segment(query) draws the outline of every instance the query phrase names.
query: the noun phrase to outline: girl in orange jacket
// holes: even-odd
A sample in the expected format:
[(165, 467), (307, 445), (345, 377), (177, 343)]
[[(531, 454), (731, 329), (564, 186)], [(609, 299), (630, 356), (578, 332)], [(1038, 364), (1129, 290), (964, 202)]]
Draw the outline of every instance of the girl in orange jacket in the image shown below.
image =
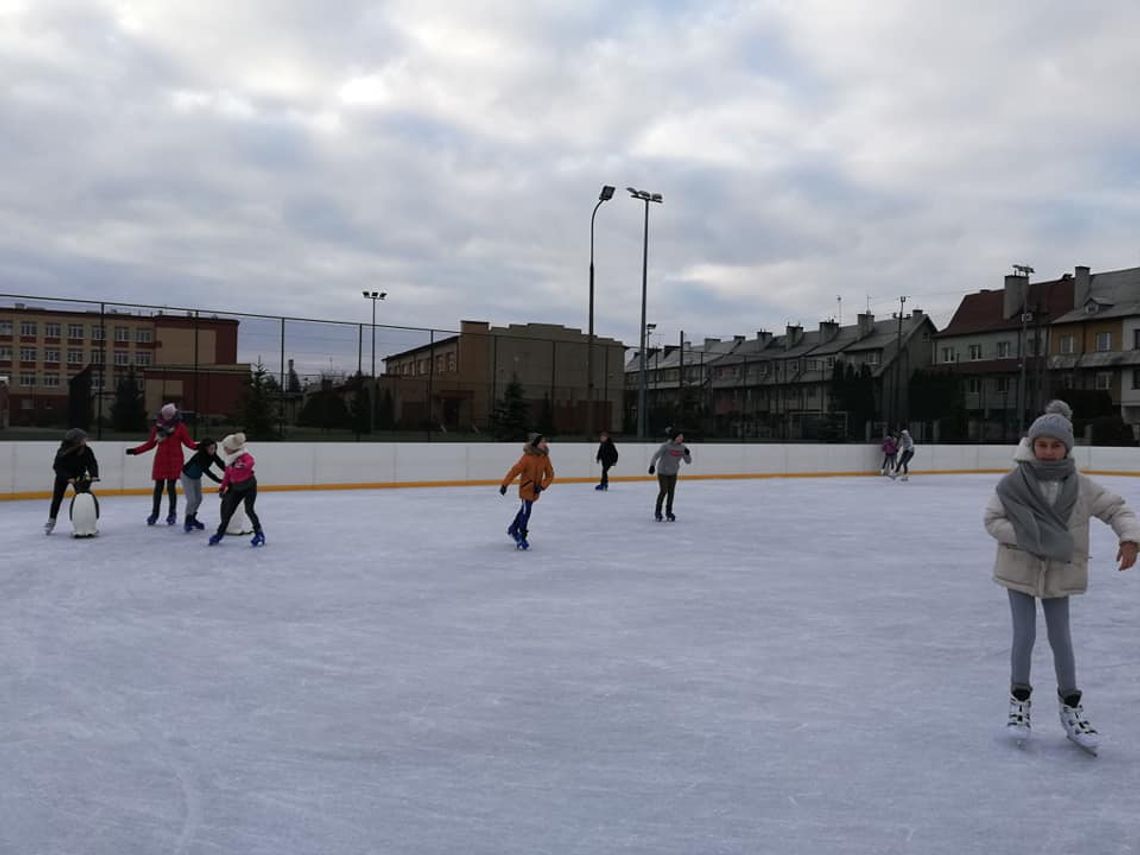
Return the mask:
[(500, 487), (500, 494), (505, 495), (509, 484), (513, 482), (516, 477), (520, 478), (519, 491), (521, 506), (507, 532), (515, 541), (518, 549), (526, 550), (530, 547), (527, 538), (529, 521), (533, 504), (554, 479), (554, 471), (550, 461), (548, 444), (543, 434), (532, 434), (524, 446), (522, 455), (506, 475)]

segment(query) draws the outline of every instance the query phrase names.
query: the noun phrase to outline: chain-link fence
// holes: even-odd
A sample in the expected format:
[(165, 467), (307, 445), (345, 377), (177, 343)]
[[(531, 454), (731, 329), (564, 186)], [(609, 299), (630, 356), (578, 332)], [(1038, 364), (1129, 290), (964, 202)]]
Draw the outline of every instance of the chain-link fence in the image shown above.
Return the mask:
[(1131, 444), (1133, 434), (1106, 391), (1089, 388), (1054, 389), (1043, 359), (1009, 376), (971, 377), (930, 366), (929, 341), (900, 349), (889, 335), (883, 350), (825, 356), (806, 348), (773, 347), (771, 337), (716, 339), (647, 347), (644, 368), (638, 352), (613, 339), (598, 336), (591, 347), (583, 331), (545, 323), (495, 327), (483, 322), (462, 322), (456, 330), (214, 311), (207, 309), (0, 294), (0, 427), (4, 439), (55, 438), (60, 429), (80, 425), (99, 438), (138, 437), (164, 402), (176, 403), (198, 436), (241, 430), (258, 439), (358, 441), (518, 439), (535, 430), (561, 439), (594, 438), (600, 429), (628, 438), (638, 437), (638, 411), (644, 407), (646, 439), (660, 438), (672, 427), (702, 441), (876, 441), (889, 429), (906, 425), (919, 442), (1012, 442), (1052, 394), (1073, 398), (1083, 441)]

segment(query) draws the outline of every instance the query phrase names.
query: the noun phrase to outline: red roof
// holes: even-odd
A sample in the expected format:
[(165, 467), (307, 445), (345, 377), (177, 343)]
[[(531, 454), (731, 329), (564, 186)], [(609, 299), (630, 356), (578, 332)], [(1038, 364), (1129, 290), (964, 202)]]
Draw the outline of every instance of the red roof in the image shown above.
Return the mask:
[[(963, 299), (947, 327), (936, 334), (936, 338), (1018, 329), (1021, 325), (1020, 312), (1016, 313), (1010, 318), (1004, 318), (1004, 290), (989, 290), (966, 295)], [(1035, 314), (1035, 322), (1048, 322), (1059, 317), (1073, 309), (1073, 282), (1070, 278), (1045, 282), (1031, 283), (1026, 307)]]

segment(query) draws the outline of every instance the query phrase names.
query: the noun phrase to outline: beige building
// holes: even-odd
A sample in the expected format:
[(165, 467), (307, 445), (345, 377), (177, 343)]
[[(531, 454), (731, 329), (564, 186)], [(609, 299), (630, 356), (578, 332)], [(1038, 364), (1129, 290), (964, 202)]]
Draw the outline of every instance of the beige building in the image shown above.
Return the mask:
[[(462, 321), (459, 334), (386, 357), (381, 389), (392, 393), (396, 420), (404, 427), (416, 427), (425, 422), (448, 429), (486, 431), (496, 402), (501, 399), (508, 384), (517, 378), (536, 424), (546, 409), (556, 430), (571, 433), (585, 433), (588, 425), (587, 336), (580, 330), (546, 323), (492, 327), (488, 322)], [(595, 337), (593, 364), (595, 429), (619, 426), (622, 395), (624, 345), (612, 338)]]

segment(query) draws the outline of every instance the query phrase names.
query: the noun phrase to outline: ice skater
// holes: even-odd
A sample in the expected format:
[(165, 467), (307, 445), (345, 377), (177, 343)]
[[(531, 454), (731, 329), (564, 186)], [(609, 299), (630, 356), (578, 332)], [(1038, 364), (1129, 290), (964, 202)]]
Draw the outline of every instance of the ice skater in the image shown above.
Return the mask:
[(608, 490), (608, 471), (615, 466), (619, 458), (619, 454), (613, 441), (608, 432), (602, 431), (600, 435), (600, 442), (596, 456), (596, 462), (600, 463), (602, 467), (601, 481), (594, 489), (601, 491)]
[(164, 485), (169, 497), (167, 524), (174, 525), (177, 521), (177, 498), (176, 485), (183, 468), (182, 444), (194, 452), (197, 448), (181, 418), (181, 414), (173, 403), (167, 403), (161, 409), (151, 430), (147, 441), (140, 445), (126, 450), (127, 455), (137, 455), (157, 447), (152, 468), (154, 487), (152, 499), (152, 513), (147, 519), (147, 525), (154, 525), (159, 517)]
[(895, 437), (893, 433), (888, 431), (882, 440), (881, 447), (884, 457), (880, 470), (880, 475), (889, 475), (894, 469), (897, 462), (897, 457), (898, 445)]
[(898, 448), (901, 452), (898, 462), (889, 476), (893, 479), (897, 477), (904, 482), (909, 480), (909, 462), (913, 459), (915, 452), (914, 442), (908, 430), (903, 428), (899, 433)]
[(554, 479), (554, 471), (549, 455), (549, 446), (545, 437), (540, 433), (531, 434), (527, 442), (523, 447), (523, 453), (504, 478), (500, 487), (500, 495), (505, 495), (508, 487), (517, 476), (519, 480), (519, 496), (521, 505), (506, 533), (515, 540), (517, 548), (523, 550), (529, 549), (529, 523), (534, 502), (538, 501), (540, 494), (548, 488)]
[(1136, 564), (1140, 524), (1123, 499), (1078, 472), (1070, 455), (1074, 442), (1070, 408), (1062, 401), (1053, 401), (1033, 423), (1014, 456), (1017, 467), (1000, 481), (985, 511), (985, 528), (998, 542), (994, 581), (1008, 589), (1013, 631), (1008, 731), (1020, 745), (1030, 735), (1031, 659), (1036, 633), (1036, 600), (1040, 598), (1054, 660), (1061, 723), (1069, 740), (1094, 755), (1098, 749), (1098, 735), (1085, 716), (1077, 680), (1069, 621), (1069, 596), (1086, 592), (1088, 580), (1089, 518), (1095, 516), (1112, 527), (1120, 542), (1116, 558), (1122, 571)]
[(55, 475), (48, 520), (44, 526), (45, 535), (51, 535), (55, 528), (58, 514), (68, 486), (72, 486), (77, 493), (84, 489), (84, 485), (99, 479), (98, 463), (92, 450), (87, 444), (88, 436), (82, 429), (72, 428), (66, 432), (54, 459), (53, 468)]
[(223, 438), (222, 447), (230, 461), (225, 470), (219, 491), (222, 496), (221, 520), (216, 533), (209, 538), (209, 545), (214, 546), (220, 543), (239, 504), (244, 504), (244, 510), (255, 530), (250, 544), (255, 547), (263, 546), (266, 541), (259, 519), (254, 509), (257, 495), (257, 481), (254, 473), (255, 459), (246, 449), (246, 439), (244, 433), (236, 433)]
[(225, 463), (217, 454), (217, 442), (208, 438), (202, 438), (197, 444), (197, 449), (184, 465), (181, 474), (181, 482), (186, 501), (184, 532), (204, 529), (204, 525), (196, 517), (202, 500), (201, 482), (204, 475), (219, 484), (223, 481), (210, 470), (215, 464), (224, 475)]
[(657, 474), (659, 487), (655, 508), (655, 518), (658, 522), (662, 521), (662, 506), (664, 501), (665, 509), (665, 518), (670, 522), (677, 520), (673, 511), (674, 495), (680, 464), (682, 460), (688, 465), (692, 463), (691, 453), (685, 445), (683, 432), (670, 429), (670, 440), (662, 444), (652, 457), (648, 471), (650, 475)]

